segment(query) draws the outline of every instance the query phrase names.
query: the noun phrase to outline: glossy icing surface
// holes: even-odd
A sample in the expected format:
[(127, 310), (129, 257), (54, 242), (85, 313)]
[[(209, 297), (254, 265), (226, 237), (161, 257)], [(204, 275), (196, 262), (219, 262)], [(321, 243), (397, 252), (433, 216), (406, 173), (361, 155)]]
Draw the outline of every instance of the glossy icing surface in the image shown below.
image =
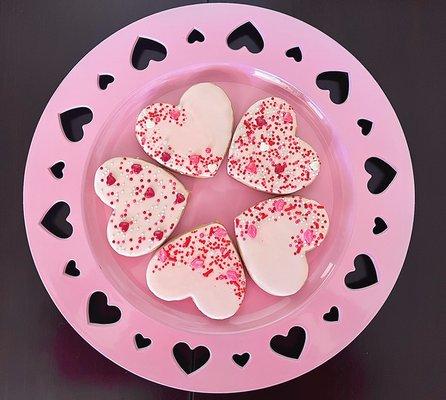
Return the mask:
[(201, 312), (213, 319), (225, 319), (235, 314), (244, 298), (246, 287), (246, 281), (241, 260), (225, 228), (216, 222), (190, 231), (166, 244), (157, 251), (149, 263), (147, 270), (147, 285), (154, 294), (164, 300), (179, 300), (191, 297)]
[(114, 250), (121, 255), (133, 257), (149, 253), (164, 243), (178, 223), (187, 203), (188, 193), (184, 186), (168, 172), (154, 165), (139, 159), (124, 157), (118, 157), (109, 160), (102, 164), (96, 171), (94, 182), (95, 191), (101, 200), (113, 209), (107, 225), (107, 239)]
[(329, 220), (324, 207), (315, 201), (306, 199), (296, 195), (268, 199), (246, 210), (235, 219), (235, 232), (241, 256), (250, 275), (259, 287), (272, 295), (283, 296), (294, 294), (302, 287), (308, 276), (308, 265), (305, 254), (320, 245), (327, 235)]
[(307, 186), (315, 179), (319, 172), (320, 166), (319, 158), (311, 146), (296, 135), (297, 121), (295, 113), (291, 105), (277, 97), (269, 97), (254, 103), (243, 116), (235, 131), (230, 148), (227, 168), (228, 174), (237, 180), (255, 189), (276, 194), (289, 194)]
[(177, 106), (163, 103), (155, 103), (142, 110), (138, 117), (135, 129), (137, 139), (147, 154), (161, 164), (170, 169), (186, 175), (197, 177), (211, 177), (215, 175), (224, 157), (232, 135), (233, 121), (233, 112), (230, 100), (224, 91), (219, 87), (210, 83), (201, 83), (192, 86), (184, 92)]

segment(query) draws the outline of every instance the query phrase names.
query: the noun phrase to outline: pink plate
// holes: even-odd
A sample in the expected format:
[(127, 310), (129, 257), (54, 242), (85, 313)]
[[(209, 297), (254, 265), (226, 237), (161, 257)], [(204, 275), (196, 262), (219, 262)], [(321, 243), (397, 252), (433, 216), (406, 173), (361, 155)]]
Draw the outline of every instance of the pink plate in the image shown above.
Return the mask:
[[(378, 311), (388, 296), (401, 270), (411, 234), (414, 209), (414, 185), (410, 156), (401, 126), (387, 98), (367, 70), (345, 49), (321, 32), (294, 18), (262, 8), (227, 4), (204, 4), (173, 9), (139, 20), (109, 37), (82, 59), (63, 81), (49, 102), (38, 124), (27, 160), (24, 191), (24, 214), (29, 242), (38, 271), (51, 297), (65, 317), (85, 340), (116, 363), (141, 377), (173, 387), (199, 392), (229, 392), (253, 390), (286, 381), (308, 372), (338, 353), (362, 331)], [(267, 96), (281, 96), (293, 105), (298, 117), (299, 135), (314, 147), (322, 161), (321, 173), (314, 183), (299, 193), (326, 205), (331, 219), (330, 231), (326, 241), (309, 255), (310, 275), (303, 289), (294, 296), (281, 298), (268, 295), (249, 280), (245, 301), (236, 316), (224, 321), (210, 320), (199, 313), (191, 301), (164, 302), (151, 295), (145, 284), (145, 270), (151, 255), (128, 259), (115, 253), (106, 241), (106, 224), (111, 210), (95, 196), (92, 178), (97, 167), (111, 157), (124, 155), (148, 159), (134, 138), (134, 125), (138, 112), (147, 104), (158, 101), (175, 103), (189, 85), (210, 80), (225, 89), (233, 104), (236, 122), (252, 102)], [(232, 221), (242, 210), (269, 196), (242, 185), (229, 177), (224, 165), (213, 179), (179, 178), (192, 193), (185, 214), (173, 235), (178, 235), (195, 226), (213, 221), (220, 221), (233, 233)], [(203, 366), (188, 375), (179, 365), (172, 349), (180, 342), (208, 348), (211, 356)], [(61, 200), (70, 206), (68, 220), (74, 230), (67, 239), (58, 238), (43, 226), (59, 226), (48, 210)], [(134, 68), (131, 60), (146, 41), (137, 41), (139, 37), (159, 42), (157, 50), (167, 49), (167, 57), (157, 54), (144, 70)], [(236, 37), (233, 47), (245, 39), (232, 31), (250, 21), (251, 39), (260, 34), (265, 45), (261, 51), (252, 54), (245, 46), (235, 51), (226, 43)], [(335, 104), (316, 82), (317, 76), (340, 80), (349, 96), (342, 104)], [(92, 121), (87, 114), (81, 140), (73, 143), (65, 134), (72, 115), (89, 109), (93, 113)], [(104, 292), (115, 318), (104, 322), (96, 292)], [(365, 168), (366, 161), (375, 156), (373, 169), (379, 184), (375, 194), (368, 190), (370, 175)], [(49, 168), (61, 160), (65, 163), (62, 179), (56, 179)], [(101, 73), (115, 77), (105, 90), (97, 85)], [(134, 338), (138, 333), (152, 340), (146, 348), (138, 348)], [(382, 218), (388, 226), (381, 234), (373, 233), (376, 217)], [(187, 42), (187, 38), (194, 28), (204, 35), (204, 41)], [(233, 355), (249, 353), (249, 361), (242, 367), (234, 362)], [(80, 274), (65, 267), (73, 259)], [(361, 127), (357, 120), (369, 120)], [(327, 316), (334, 305), (338, 309)]]

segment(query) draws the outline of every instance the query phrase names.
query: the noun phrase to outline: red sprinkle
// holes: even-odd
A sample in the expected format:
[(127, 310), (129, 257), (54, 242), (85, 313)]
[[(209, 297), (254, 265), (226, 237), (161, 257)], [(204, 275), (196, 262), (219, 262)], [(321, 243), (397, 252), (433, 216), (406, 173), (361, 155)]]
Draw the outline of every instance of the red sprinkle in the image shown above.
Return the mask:
[(277, 164), (275, 167), (275, 172), (279, 174), (284, 172), (285, 168), (285, 165), (283, 164)]
[(171, 155), (169, 153), (165, 152), (164, 151), (161, 155), (161, 157), (162, 161), (167, 162), (169, 159), (170, 161)]
[(144, 196), (146, 198), (151, 198), (155, 196), (155, 193), (153, 188), (150, 187), (145, 191)]
[(177, 193), (176, 197), (175, 204), (177, 204), (181, 203), (185, 201), (185, 196), (181, 193)]
[(261, 116), (260, 116), (255, 119), (257, 126), (261, 127), (267, 124), (266, 120)]
[(162, 231), (158, 230), (154, 232), (154, 236), (157, 240), (161, 240), (163, 237), (164, 233)]
[(107, 176), (106, 180), (106, 184), (109, 186), (113, 185), (116, 181), (116, 179), (111, 172)]
[(141, 164), (132, 164), (131, 169), (132, 169), (132, 172), (136, 173), (134, 174), (138, 174), (142, 171), (142, 167)]
[(127, 231), (129, 228), (129, 223), (125, 221), (119, 223), (119, 226), (123, 232), (127, 232)]
[(213, 271), (213, 269), (211, 269), (202, 274), (203, 276), (208, 277)]
[(197, 165), (200, 161), (200, 156), (195, 154), (189, 156), (189, 159), (192, 165)]

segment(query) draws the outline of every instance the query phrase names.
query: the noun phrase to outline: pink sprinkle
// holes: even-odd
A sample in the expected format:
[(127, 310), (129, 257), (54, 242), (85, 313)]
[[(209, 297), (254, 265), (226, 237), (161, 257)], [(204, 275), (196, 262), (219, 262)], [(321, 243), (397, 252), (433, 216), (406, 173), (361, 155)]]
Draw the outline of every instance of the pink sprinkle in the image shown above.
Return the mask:
[(283, 199), (278, 199), (273, 202), (273, 205), (276, 211), (282, 211), (286, 203)]
[(210, 151), (212, 151), (210, 147), (207, 147), (205, 150), (207, 154), (208, 152), (208, 154), (212, 152)]
[(227, 233), (225, 229), (220, 227), (218, 227), (214, 232), (214, 236), (218, 238), (222, 238), (222, 237), (226, 236)]
[(257, 126), (261, 127), (267, 124), (266, 120), (261, 116), (260, 116), (255, 119)]
[(247, 171), (252, 173), (256, 173), (257, 171), (257, 167), (254, 161), (249, 161), (251, 162), (247, 165), (246, 170)]
[(178, 120), (179, 116), (180, 116), (180, 112), (178, 110), (174, 109), (173, 109), (169, 111), (169, 114), (172, 119), (177, 120)]
[(228, 270), (226, 274), (229, 280), (232, 281), (236, 281), (238, 279), (238, 275), (236, 271), (232, 270)]
[(168, 258), (168, 254), (162, 247), (159, 252), (158, 258), (161, 262), (165, 262)]
[(283, 118), (283, 119), (285, 123), (291, 123), (293, 122), (293, 118), (291, 114), (292, 113), (286, 112)]
[(190, 155), (189, 158), (192, 165), (197, 165), (200, 161), (200, 157), (201, 156), (193, 154), (195, 155)]
[(307, 244), (311, 244), (311, 243), (315, 237), (313, 231), (311, 229), (307, 229), (304, 233), (304, 238)]
[(248, 226), (247, 232), (248, 236), (252, 237), (250, 238), (255, 238), (257, 234), (257, 228), (253, 225), (252, 224)]
[(203, 260), (202, 260), (199, 258), (195, 258), (191, 263), (191, 265), (192, 267), (197, 269), (202, 268), (204, 264)]

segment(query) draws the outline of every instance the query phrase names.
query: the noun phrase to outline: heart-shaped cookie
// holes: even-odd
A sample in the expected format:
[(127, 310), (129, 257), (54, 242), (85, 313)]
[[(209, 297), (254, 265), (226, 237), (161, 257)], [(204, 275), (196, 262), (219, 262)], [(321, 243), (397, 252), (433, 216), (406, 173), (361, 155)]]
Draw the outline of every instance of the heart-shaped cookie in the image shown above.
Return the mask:
[(197, 177), (211, 177), (216, 174), (225, 154), (232, 135), (233, 119), (233, 112), (230, 100), (221, 88), (211, 83), (201, 83), (192, 86), (183, 94), (177, 106), (161, 103), (155, 103), (142, 110), (137, 119), (136, 128), (136, 137), (146, 153), (158, 162), (170, 169), (186, 175)]
[(305, 254), (321, 244), (328, 232), (329, 220), (325, 208), (315, 201), (296, 196), (272, 198), (259, 203), (245, 211), (235, 219), (235, 232), (241, 256), (250, 275), (259, 287), (268, 293), (278, 296), (284, 296), (296, 293), (303, 285), (308, 275), (308, 266)]
[(146, 254), (160, 246), (169, 236), (177, 224), (187, 203), (188, 193), (184, 186), (174, 177), (163, 169), (139, 159), (124, 157), (119, 157), (108, 160), (100, 166), (96, 172), (94, 183), (96, 193), (104, 203), (113, 208), (113, 211), (107, 225), (107, 238), (112, 248), (119, 254), (132, 257)]
[(235, 314), (244, 298), (246, 283), (243, 267), (238, 254), (225, 228), (216, 222), (197, 228), (173, 240), (158, 250), (149, 263), (147, 271), (147, 284), (150, 290), (158, 297), (164, 300), (180, 300), (191, 297), (200, 311), (207, 316), (214, 319), (225, 319)]
[(278, 97), (268, 97), (253, 104), (243, 116), (235, 131), (230, 148), (227, 169), (229, 175), (248, 186), (261, 191), (278, 194), (289, 194), (309, 185), (318, 175), (320, 164), (319, 158), (311, 146), (296, 136), (297, 122), (295, 113), (291, 105)]

